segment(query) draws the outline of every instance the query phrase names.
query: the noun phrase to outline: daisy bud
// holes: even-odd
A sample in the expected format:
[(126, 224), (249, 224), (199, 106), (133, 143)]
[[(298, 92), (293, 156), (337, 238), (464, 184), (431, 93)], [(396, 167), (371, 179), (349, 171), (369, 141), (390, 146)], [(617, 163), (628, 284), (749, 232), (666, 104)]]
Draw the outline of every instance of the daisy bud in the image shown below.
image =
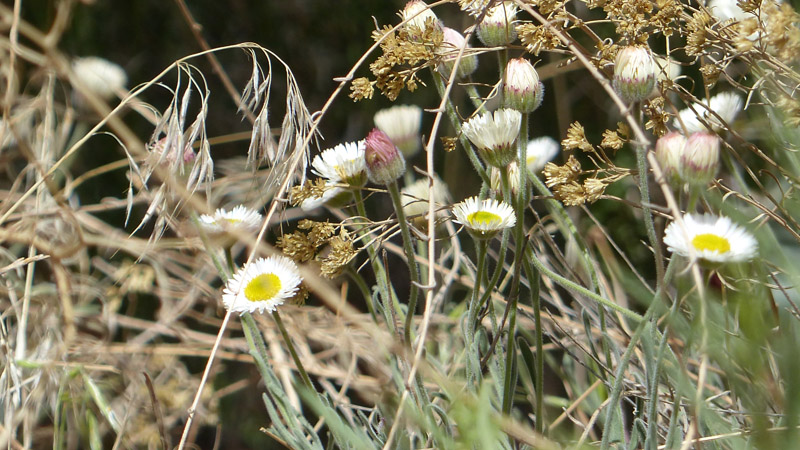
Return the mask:
[(694, 186), (705, 186), (713, 179), (716, 174), (719, 163), (719, 155), (720, 141), (719, 137), (715, 134), (707, 132), (698, 132), (690, 135), (686, 142), (685, 148), (681, 156), (680, 163), (680, 177), (687, 183)]
[(530, 113), (536, 109), (541, 105), (543, 98), (544, 86), (539, 80), (538, 73), (530, 62), (523, 58), (515, 58), (508, 61), (505, 73), (505, 78), (503, 86), (504, 106), (525, 113)]
[(463, 124), (462, 131), (477, 149), (484, 161), (491, 166), (504, 169), (510, 163), (518, 158), (516, 143), (519, 133), (521, 122), (521, 113), (512, 109), (500, 109), (493, 113), (489, 112), (473, 118)]
[(658, 68), (649, 49), (641, 46), (629, 46), (621, 49), (616, 56), (614, 71), (613, 85), (615, 89), (625, 102), (630, 103), (643, 100), (650, 94), (655, 85)]
[(399, 105), (378, 111), (374, 116), (374, 122), (377, 128), (387, 134), (390, 139), (394, 142), (403, 154), (405, 158), (409, 158), (415, 155), (421, 148), (420, 130), (422, 117), (422, 110), (419, 106), (413, 105)]
[[(439, 69), (446, 78), (449, 78), (454, 65), (461, 48), (465, 45), (466, 40), (462, 34), (452, 28), (444, 27), (442, 29), (444, 39), (442, 45), (437, 49), (437, 53), (443, 56), (443, 62), (439, 65)], [(464, 78), (470, 75), (477, 69), (478, 61), (476, 55), (470, 55), (469, 50), (472, 47), (467, 44), (461, 59), (459, 62), (456, 77), (458, 79)]]
[(503, 3), (493, 7), (487, 11), (483, 21), (478, 25), (477, 32), (479, 38), (485, 45), (490, 47), (501, 46), (509, 44), (517, 39), (517, 33), (513, 23), (518, 10), (517, 6), (512, 2), (503, 2)]
[(515, 197), (519, 191), (520, 182), (519, 165), (518, 161), (512, 161), (506, 168), (500, 169), (493, 167), (490, 174), (490, 181), (491, 189), (497, 193), (500, 199), (509, 201), (511, 200), (503, 198), (502, 171), (506, 171), (509, 181), (509, 186), (511, 191), (512, 197)]
[(674, 186), (680, 184), (680, 177), (679, 172), (681, 165), (681, 158), (684, 153), (687, 139), (681, 133), (675, 132), (670, 132), (658, 139), (655, 148), (655, 156), (663, 172), (665, 179)]
[(400, 15), (404, 21), (408, 20), (405, 25), (405, 29), (413, 38), (420, 38), (428, 24), (439, 27), (440, 23), (438, 18), (425, 2), (420, 0), (412, 0), (407, 2)]
[(383, 131), (375, 128), (366, 136), (366, 146), (365, 155), (368, 179), (376, 184), (387, 185), (403, 175), (405, 171), (405, 161), (401, 152)]

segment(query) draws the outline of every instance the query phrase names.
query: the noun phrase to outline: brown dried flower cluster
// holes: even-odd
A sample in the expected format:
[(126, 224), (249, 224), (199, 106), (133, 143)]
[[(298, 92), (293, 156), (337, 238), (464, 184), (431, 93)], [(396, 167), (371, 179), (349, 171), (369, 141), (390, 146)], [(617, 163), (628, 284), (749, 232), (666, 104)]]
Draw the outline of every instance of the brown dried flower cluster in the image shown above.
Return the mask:
[(298, 206), (306, 200), (310, 198), (321, 198), (326, 190), (330, 188), (330, 187), (323, 178), (319, 178), (315, 180), (307, 180), (302, 186), (293, 186), (290, 190), (290, 201), (293, 206)]
[(652, 129), (655, 136), (662, 136), (668, 132), (667, 124), (671, 116), (669, 113), (664, 110), (664, 97), (659, 96), (645, 101), (642, 106), (643, 111), (648, 119), (645, 125), (645, 129)]
[[(528, 52), (538, 56), (541, 51), (552, 50), (563, 46), (561, 40), (549, 29), (543, 25), (535, 25), (531, 23), (524, 23), (517, 26), (516, 29), (520, 40)], [(555, 22), (550, 22), (553, 26), (562, 31), (563, 31), (563, 23)]]
[[(631, 174), (628, 169), (620, 168), (612, 165), (607, 169), (583, 171), (579, 162), (574, 155), (570, 155), (567, 162), (563, 166), (559, 166), (553, 163), (548, 163), (543, 170), (546, 180), (546, 185), (552, 189), (555, 198), (568, 206), (577, 206), (587, 202), (592, 203), (596, 201), (605, 193), (605, 189), (613, 183)], [(581, 184), (580, 178), (588, 175)], [(601, 179), (600, 175), (604, 175)]]
[[(324, 277), (332, 278), (340, 274), (344, 268), (353, 258), (357, 253), (351, 238), (345, 227), (332, 224), (328, 222), (318, 222), (305, 219), (298, 222), (298, 230), (291, 233), (287, 233), (278, 239), (277, 246), (289, 257), (298, 262), (307, 262), (313, 259), (319, 261), (321, 273)], [(328, 249), (324, 254), (320, 251), (327, 245)], [(339, 227), (339, 234), (335, 235), (337, 226)], [(309, 230), (305, 232), (300, 230)]]
[(373, 32), (373, 37), (376, 42), (380, 41), (382, 53), (369, 67), (375, 79), (361, 78), (355, 79), (351, 85), (351, 92), (350, 97), (356, 101), (371, 97), (376, 86), (387, 98), (394, 101), (404, 87), (412, 92), (422, 83), (417, 76), (417, 72), (431, 64), (431, 61), (436, 59), (435, 49), (443, 43), (443, 34), (440, 28), (429, 22), (421, 34), (412, 37), (407, 30), (403, 28), (395, 30), (388, 26)]
[(585, 152), (593, 152), (594, 148), (588, 141), (585, 135), (584, 127), (578, 122), (573, 122), (567, 131), (567, 136), (561, 143), (565, 150), (569, 150), (578, 148)]
[(611, 20), (615, 23), (617, 34), (623, 37), (627, 44), (645, 44), (649, 36), (647, 29), (651, 27), (649, 19), (653, 9), (653, 3), (649, 0), (610, 0), (604, 5), (603, 9)]
[(603, 139), (600, 144), (602, 147), (617, 150), (621, 149), (624, 144), (629, 141), (630, 129), (625, 123), (618, 122), (616, 130), (605, 130), (603, 134)]
[(691, 18), (686, 24), (687, 37), (685, 50), (687, 55), (692, 56), (697, 56), (702, 55), (710, 43), (707, 38), (708, 32), (707, 28), (712, 19), (710, 15), (705, 11), (701, 10), (693, 14)]
[(581, 184), (578, 179), (582, 174), (581, 165), (572, 154), (565, 165), (559, 166), (553, 163), (548, 163), (544, 169), (544, 174), (546, 178), (546, 183), (553, 191), (555, 198), (562, 202), (567, 206), (575, 206), (580, 205), (586, 202), (594, 202), (603, 194), (606, 186), (605, 181), (597, 178), (588, 178)]

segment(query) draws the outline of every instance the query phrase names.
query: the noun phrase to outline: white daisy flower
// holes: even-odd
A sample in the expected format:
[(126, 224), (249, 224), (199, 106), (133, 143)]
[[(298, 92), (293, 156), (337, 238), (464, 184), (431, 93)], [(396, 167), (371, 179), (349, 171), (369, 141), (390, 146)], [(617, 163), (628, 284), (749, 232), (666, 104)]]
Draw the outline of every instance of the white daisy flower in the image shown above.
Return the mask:
[(374, 116), (374, 122), (376, 127), (385, 133), (400, 150), (407, 159), (416, 154), (421, 148), (420, 131), (423, 109), (415, 105), (397, 105), (392, 107), (378, 111)]
[[(679, 111), (679, 117), (674, 120), (673, 124), (677, 129), (681, 129), (681, 122), (686, 129), (685, 130), (688, 135), (699, 131), (707, 131), (707, 127), (703, 124), (697, 116), (697, 114), (701, 115), (704, 121), (710, 125), (712, 130), (718, 131), (723, 128), (723, 124), (702, 105), (695, 105), (694, 111), (690, 108)], [(740, 95), (733, 92), (725, 92), (712, 97), (710, 101), (705, 103), (711, 111), (714, 111), (729, 127), (736, 117), (743, 107), (743, 101)]]
[(494, 167), (503, 168), (517, 157), (515, 143), (519, 133), (521, 121), (521, 113), (515, 110), (503, 108), (492, 113), (488, 112), (472, 118), (463, 124), (462, 131), (477, 148), (485, 162)]
[(742, 227), (735, 224), (728, 218), (723, 216), (686, 214), (683, 219), (687, 233), (673, 221), (665, 230), (664, 242), (667, 246), (669, 251), (688, 257), (690, 248), (694, 250), (695, 255), (700, 259), (717, 263), (750, 261), (757, 253), (757, 242), (753, 236)]
[(511, 206), (506, 203), (492, 199), (480, 200), (476, 195), (463, 201), (455, 205), (453, 209), (453, 213), (456, 218), (456, 222), (465, 226), (471, 233), (475, 237), (488, 239), (494, 236), (498, 232), (506, 228), (513, 227), (516, 223), (516, 219), (514, 211)]
[(214, 215), (201, 215), (199, 219), (202, 227), (210, 234), (218, 234), (227, 231), (235, 232), (235, 230), (239, 230), (252, 233), (258, 231), (262, 224), (263, 219), (262, 215), (258, 212), (239, 204), (230, 211), (220, 208), (216, 210)]
[(272, 312), (287, 299), (295, 295), (302, 280), (296, 265), (291, 259), (283, 256), (272, 256), (268, 258), (261, 258), (241, 269), (228, 281), (222, 295), (223, 304), (228, 312)]
[(77, 79), (81, 83), (95, 94), (100, 97), (106, 100), (113, 98), (117, 92), (124, 90), (127, 82), (127, 77), (126, 73), (122, 67), (114, 63), (99, 57), (82, 57), (75, 59), (72, 63), (72, 69)]
[(354, 187), (361, 187), (365, 185), (367, 180), (366, 173), (365, 146), (365, 140), (355, 142), (350, 142), (338, 145), (333, 148), (324, 150), (321, 154), (315, 156), (312, 162), (313, 172), (319, 176), (333, 182), (339, 182), (347, 184)]
[(536, 173), (540, 172), (548, 162), (552, 161), (557, 156), (561, 149), (559, 142), (548, 136), (544, 136), (529, 141), (526, 151), (526, 164), (528, 172)]

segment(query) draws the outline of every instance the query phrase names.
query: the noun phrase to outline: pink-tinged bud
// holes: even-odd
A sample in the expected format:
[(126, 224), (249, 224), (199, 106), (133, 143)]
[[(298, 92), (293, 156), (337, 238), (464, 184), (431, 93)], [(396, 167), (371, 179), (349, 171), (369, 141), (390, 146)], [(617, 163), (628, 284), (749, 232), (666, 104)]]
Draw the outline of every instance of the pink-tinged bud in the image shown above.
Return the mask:
[(680, 176), (681, 158), (684, 153), (687, 139), (683, 134), (673, 131), (659, 138), (656, 143), (655, 150), (655, 156), (663, 172), (666, 181), (674, 186), (680, 185)]
[(405, 171), (405, 161), (402, 154), (395, 145), (384, 132), (374, 128), (367, 136), (365, 140), (366, 144), (365, 156), (368, 178), (374, 183), (382, 185), (387, 185), (403, 175)]
[[(453, 28), (443, 27), (443, 42), (441, 46), (437, 48), (436, 52), (443, 57), (443, 62), (439, 65), (439, 69), (442, 73), (444, 77), (449, 78), (454, 65), (461, 48), (465, 46), (466, 38)], [(470, 52), (471, 46), (467, 45), (459, 62), (456, 78), (461, 79), (470, 75), (477, 69), (478, 61), (477, 56)]]
[(706, 186), (716, 175), (719, 163), (720, 139), (716, 134), (705, 132), (697, 132), (690, 135), (686, 142), (685, 148), (681, 158), (680, 171), (680, 175), (683, 181), (693, 186)]
[(483, 21), (478, 25), (477, 32), (479, 38), (486, 46), (493, 47), (506, 45), (516, 40), (517, 36), (516, 28), (513, 23), (519, 8), (512, 2), (503, 2), (487, 10)]
[(625, 102), (630, 103), (646, 99), (654, 88), (658, 70), (651, 52), (647, 47), (637, 46), (629, 46), (621, 49), (617, 54), (615, 61), (613, 84), (615, 89)]
[(543, 99), (544, 87), (540, 81), (537, 71), (529, 61), (523, 58), (515, 58), (508, 61), (505, 73), (503, 86), (504, 106), (525, 113), (529, 113), (538, 108), (541, 104)]

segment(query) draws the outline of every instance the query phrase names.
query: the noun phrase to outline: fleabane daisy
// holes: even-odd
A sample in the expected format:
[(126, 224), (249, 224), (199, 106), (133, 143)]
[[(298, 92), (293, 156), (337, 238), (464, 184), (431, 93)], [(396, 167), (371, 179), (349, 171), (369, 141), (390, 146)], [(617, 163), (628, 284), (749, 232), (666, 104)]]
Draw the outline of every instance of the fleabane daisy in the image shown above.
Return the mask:
[(261, 258), (239, 270), (227, 283), (222, 296), (224, 307), (230, 312), (237, 312), (241, 314), (247, 312), (273, 312), (277, 307), (296, 294), (302, 279), (295, 263), (289, 258), (282, 256), (272, 256), (268, 258)]
[(751, 260), (757, 253), (757, 242), (753, 236), (743, 228), (733, 223), (728, 217), (709, 215), (698, 215), (688, 214), (683, 217), (686, 234), (676, 222), (672, 222), (665, 230), (664, 242), (667, 246), (669, 251), (688, 257), (690, 248), (694, 250), (695, 255), (700, 259), (715, 263), (742, 262)]
[(312, 162), (312, 171), (316, 174), (333, 182), (340, 182), (358, 188), (363, 187), (366, 183), (365, 140), (354, 142), (350, 142), (338, 145), (333, 148), (324, 150), (321, 154), (315, 156)]
[(521, 123), (521, 112), (511, 109), (504, 108), (496, 111), (487, 113), (474, 117), (463, 124), (462, 131), (478, 150), (479, 153), (486, 163), (494, 167), (505, 168), (509, 163), (517, 158), (517, 152), (515, 143), (518, 137)]
[(555, 158), (561, 149), (559, 142), (549, 136), (545, 136), (528, 141), (526, 152), (526, 164), (528, 172), (536, 173), (540, 172), (546, 164)]
[(239, 204), (230, 211), (220, 208), (216, 210), (213, 216), (209, 215), (201, 215), (199, 219), (201, 226), (210, 234), (218, 234), (226, 231), (231, 232), (238, 230), (251, 233), (259, 230), (261, 226), (263, 219), (262, 215), (256, 211)]
[(698, 113), (714, 132), (722, 129), (724, 123), (730, 126), (743, 107), (743, 101), (740, 95), (733, 92), (723, 92), (711, 98), (709, 102), (704, 102), (710, 110), (714, 112), (721, 118), (723, 123), (716, 116), (711, 114), (704, 106), (698, 105), (694, 107), (694, 112), (691, 108), (687, 108), (679, 112), (679, 116), (672, 122), (676, 128), (681, 129), (681, 123), (685, 128), (686, 133), (689, 134), (701, 131), (707, 131), (707, 127), (702, 123), (698, 117)]
[(479, 239), (489, 239), (493, 237), (501, 230), (512, 227), (516, 224), (516, 219), (514, 211), (507, 203), (491, 199), (481, 200), (477, 196), (466, 199), (462, 202), (455, 205), (453, 209), (453, 213), (456, 218), (456, 222), (464, 225), (473, 236)]
[[(429, 181), (426, 177), (404, 187), (401, 192), (403, 208), (405, 215), (413, 222), (416, 227), (424, 230), (427, 226), (427, 215), (429, 207)], [(447, 186), (438, 176), (433, 175), (433, 188), (432, 186), (434, 209), (437, 210), (442, 206), (451, 203), (451, 198)], [(444, 217), (445, 212), (440, 210), (436, 212), (436, 218)]]

